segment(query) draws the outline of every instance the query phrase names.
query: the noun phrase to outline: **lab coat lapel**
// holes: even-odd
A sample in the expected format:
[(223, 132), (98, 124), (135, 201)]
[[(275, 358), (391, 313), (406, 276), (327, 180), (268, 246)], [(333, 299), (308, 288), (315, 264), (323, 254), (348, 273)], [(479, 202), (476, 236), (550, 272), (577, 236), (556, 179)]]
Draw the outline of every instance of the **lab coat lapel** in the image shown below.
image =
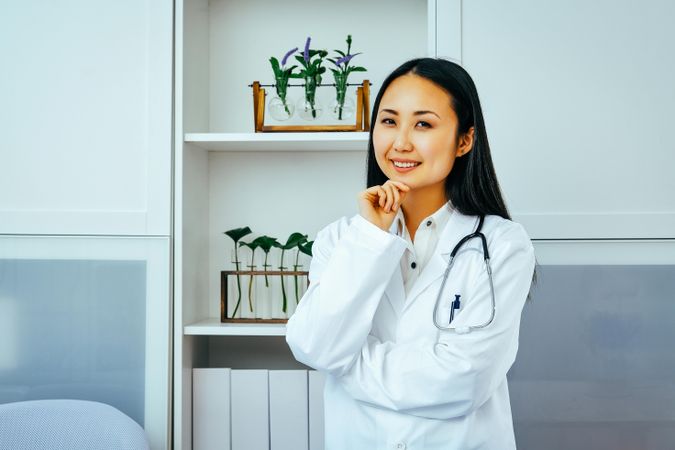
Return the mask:
[(465, 215), (454, 209), (439, 237), (437, 245), (427, 264), (422, 271), (420, 275), (413, 285), (406, 300), (405, 296), (402, 275), (399, 269), (393, 278), (394, 282), (389, 285), (390, 290), (396, 289), (400, 297), (403, 304), (402, 308), (396, 309), (400, 315), (414, 302), (416, 298), (430, 286), (435, 281), (442, 276), (447, 267), (449, 260), (450, 254), (457, 243), (465, 236), (474, 232), (478, 222), (478, 216), (469, 215)]

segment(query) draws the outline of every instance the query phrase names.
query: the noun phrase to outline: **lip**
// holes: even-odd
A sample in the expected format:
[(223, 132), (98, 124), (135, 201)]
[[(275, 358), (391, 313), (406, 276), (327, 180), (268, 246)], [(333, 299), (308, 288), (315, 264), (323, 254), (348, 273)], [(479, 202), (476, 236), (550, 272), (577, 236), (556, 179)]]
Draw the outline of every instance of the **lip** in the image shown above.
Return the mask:
[[(398, 172), (403, 173), (411, 171), (415, 169), (420, 165), (422, 164), (418, 161), (408, 160), (392, 159), (392, 165), (394, 169)], [(418, 165), (411, 167), (404, 168), (398, 167), (394, 164), (394, 161), (403, 162), (415, 162), (419, 163)]]

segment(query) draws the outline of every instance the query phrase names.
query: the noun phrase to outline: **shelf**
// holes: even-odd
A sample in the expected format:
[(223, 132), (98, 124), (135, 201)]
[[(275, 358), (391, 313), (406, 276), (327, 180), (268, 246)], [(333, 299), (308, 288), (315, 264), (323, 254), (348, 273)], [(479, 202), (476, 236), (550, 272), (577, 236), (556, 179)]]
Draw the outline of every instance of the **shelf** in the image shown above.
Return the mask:
[(212, 151), (359, 151), (366, 152), (370, 132), (276, 132), (274, 133), (185, 133), (185, 142)]
[(286, 323), (276, 324), (278, 323), (262, 324), (243, 324), (223, 323), (217, 318), (210, 318), (185, 326), (184, 329), (184, 335), (220, 335), (243, 336), (285, 336), (286, 327)]

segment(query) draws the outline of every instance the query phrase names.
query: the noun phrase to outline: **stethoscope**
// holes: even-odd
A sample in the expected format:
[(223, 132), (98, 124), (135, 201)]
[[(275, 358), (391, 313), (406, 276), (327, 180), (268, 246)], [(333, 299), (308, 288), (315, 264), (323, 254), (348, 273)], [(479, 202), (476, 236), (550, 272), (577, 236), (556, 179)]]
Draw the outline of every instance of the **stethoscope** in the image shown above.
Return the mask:
[[(466, 236), (460, 240), (451, 252), (448, 265), (444, 273), (444, 277), (436, 300), (433, 315), (434, 324), (439, 330), (450, 331), (454, 331), (459, 334), (465, 334), (477, 329), (485, 328), (493, 322), (496, 307), (491, 268), (489, 262), (489, 255), (487, 243), (485, 235), (480, 231), (484, 221), (484, 216), (481, 214), (478, 226), (475, 232)], [(488, 275), (491, 294), (492, 307), (489, 320), (482, 324), (473, 326), (466, 326), (456, 327), (439, 325), (437, 321), (437, 312), (443, 289), (454, 261), (455, 256), (461, 246), (466, 242), (475, 237), (481, 237), (486, 271)], [(460, 305), (460, 295), (456, 295), (451, 304), (449, 324), (452, 323), (455, 309), (459, 309)]]

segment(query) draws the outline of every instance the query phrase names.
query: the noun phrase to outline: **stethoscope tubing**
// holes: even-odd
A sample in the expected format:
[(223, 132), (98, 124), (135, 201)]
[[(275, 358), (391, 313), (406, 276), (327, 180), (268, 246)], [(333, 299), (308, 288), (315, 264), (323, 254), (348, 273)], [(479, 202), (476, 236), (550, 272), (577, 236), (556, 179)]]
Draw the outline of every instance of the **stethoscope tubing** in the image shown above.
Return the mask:
[[(441, 286), (438, 293), (435, 304), (433, 314), (433, 320), (434, 324), (439, 330), (446, 331), (454, 331), (459, 334), (464, 334), (472, 331), (476, 329), (481, 329), (486, 327), (493, 322), (496, 310), (496, 305), (491, 266), (486, 237), (481, 231), (484, 220), (484, 216), (480, 215), (479, 223), (475, 232), (464, 237), (456, 244), (451, 253), (449, 262), (444, 274)], [(479, 325), (459, 327), (439, 325), (437, 319), (437, 313), (443, 290), (451, 269), (454, 263), (454, 259), (458, 251), (464, 243), (475, 237), (479, 237), (482, 243), (486, 272), (487, 270), (491, 296), (491, 311), (489, 319), (485, 322)]]

